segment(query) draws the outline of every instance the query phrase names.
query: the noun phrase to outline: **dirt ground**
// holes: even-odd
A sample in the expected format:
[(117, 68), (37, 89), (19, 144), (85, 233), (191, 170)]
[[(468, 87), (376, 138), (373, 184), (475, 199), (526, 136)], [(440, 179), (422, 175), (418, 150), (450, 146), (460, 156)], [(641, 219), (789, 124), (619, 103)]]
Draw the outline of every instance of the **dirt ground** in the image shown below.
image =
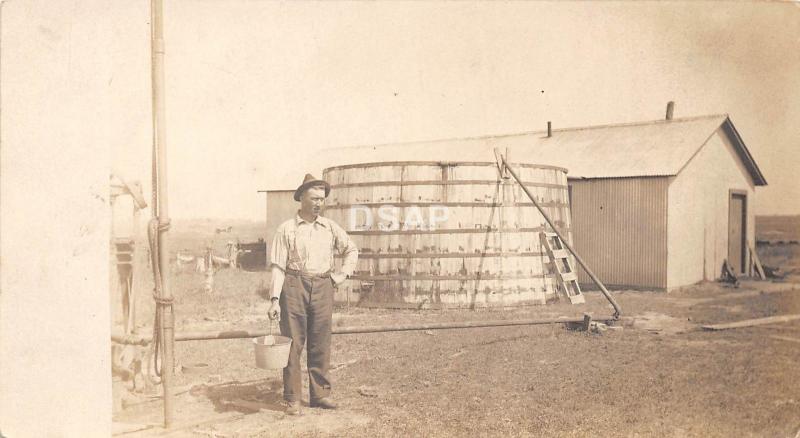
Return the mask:
[[(744, 281), (739, 288), (711, 282), (672, 292), (615, 291), (626, 317), (617, 328), (599, 332), (567, 330), (563, 325), (424, 331), (333, 336), (333, 396), (342, 407), (334, 412), (305, 407), (301, 417), (287, 417), (280, 403), (282, 387), (279, 372), (255, 369), (253, 348), (249, 340), (190, 341), (176, 343), (177, 375), (174, 428), (167, 432), (160, 427), (164, 408), (157, 395), (122, 393), (124, 400), (114, 411), (115, 435), (127, 437), (154, 436), (205, 437), (340, 436), (345, 437), (406, 436), (796, 436), (800, 426), (800, 321), (716, 332), (700, 330), (701, 325), (800, 312), (800, 271), (796, 265), (799, 253), (797, 245), (786, 248), (767, 247), (761, 257), (770, 261), (788, 254), (790, 277), (783, 281)], [(202, 291), (203, 274), (187, 271), (173, 273), (178, 331), (267, 327), (266, 274), (223, 270), (218, 273), (213, 294)], [(589, 292), (584, 305), (561, 304), (475, 311), (399, 311), (338, 308), (334, 324), (348, 326), (466, 320), (515, 319), (563, 315), (610, 314), (611, 308), (599, 293)], [(147, 297), (141, 297), (139, 309), (141, 332), (149, 332), (152, 305)], [(208, 363), (207, 370), (181, 372), (184, 365)]]

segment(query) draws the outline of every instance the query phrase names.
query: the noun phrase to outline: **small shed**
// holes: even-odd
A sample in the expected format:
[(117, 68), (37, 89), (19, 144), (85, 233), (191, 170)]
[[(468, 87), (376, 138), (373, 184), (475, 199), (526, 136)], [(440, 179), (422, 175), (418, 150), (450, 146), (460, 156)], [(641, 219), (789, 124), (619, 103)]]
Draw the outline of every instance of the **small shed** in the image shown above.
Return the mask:
[(729, 117), (723, 115), (562, 131), (552, 137), (559, 140), (541, 145), (544, 153), (558, 153), (559, 158), (570, 163), (570, 186), (574, 232), (577, 248), (603, 280), (614, 286), (670, 289), (719, 278), (724, 260), (728, 260), (737, 273), (746, 272), (754, 241), (754, 206), (755, 187), (766, 185), (766, 181)]
[[(511, 161), (535, 161), (567, 168), (572, 218), (572, 232), (576, 249), (602, 280), (610, 286), (618, 288), (670, 289), (719, 278), (724, 259), (739, 273), (746, 272), (754, 242), (754, 199), (756, 187), (766, 185), (766, 180), (729, 117), (725, 114), (635, 123), (537, 131), (513, 134), (331, 149), (320, 155), (312, 170), (317, 171), (327, 167), (368, 162), (408, 160), (485, 161), (492, 158), (495, 147), (508, 152)], [(590, 283), (585, 273), (578, 272), (582, 283)]]

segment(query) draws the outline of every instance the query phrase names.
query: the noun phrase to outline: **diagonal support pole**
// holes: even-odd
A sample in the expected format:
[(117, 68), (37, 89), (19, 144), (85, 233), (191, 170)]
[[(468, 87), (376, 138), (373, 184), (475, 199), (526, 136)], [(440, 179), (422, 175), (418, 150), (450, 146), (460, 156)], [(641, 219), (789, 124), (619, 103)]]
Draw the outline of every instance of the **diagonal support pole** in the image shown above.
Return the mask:
[(554, 232), (561, 240), (565, 248), (574, 256), (576, 260), (589, 276), (605, 297), (610, 303), (614, 309), (614, 316), (616, 320), (622, 314), (620, 307), (600, 280), (576, 252), (564, 237), (560, 233), (549, 216), (539, 204), (525, 185), (524, 185), (515, 171), (506, 160), (505, 156), (499, 154), (498, 150), (495, 147), (495, 156), (499, 155), (502, 161), (504, 167), (521, 187), (525, 193), (539, 211)]

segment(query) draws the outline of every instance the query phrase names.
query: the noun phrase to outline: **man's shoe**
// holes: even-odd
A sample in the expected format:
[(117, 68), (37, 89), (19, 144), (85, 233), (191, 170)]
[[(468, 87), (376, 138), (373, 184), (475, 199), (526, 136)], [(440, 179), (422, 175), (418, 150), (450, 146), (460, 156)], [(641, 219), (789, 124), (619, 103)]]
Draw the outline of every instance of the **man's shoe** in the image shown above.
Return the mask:
[(315, 400), (313, 400), (310, 404), (311, 407), (326, 409), (337, 409), (338, 406), (329, 398), (325, 397)]
[(287, 407), (285, 412), (287, 415), (296, 416), (301, 414), (301, 404), (298, 400), (294, 402), (287, 402)]

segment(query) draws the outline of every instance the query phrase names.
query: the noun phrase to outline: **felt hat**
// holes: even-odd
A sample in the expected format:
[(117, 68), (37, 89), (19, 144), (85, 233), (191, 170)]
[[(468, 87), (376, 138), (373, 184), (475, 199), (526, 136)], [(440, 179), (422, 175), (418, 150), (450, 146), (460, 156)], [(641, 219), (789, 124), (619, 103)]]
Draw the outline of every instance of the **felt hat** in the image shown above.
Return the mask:
[(326, 198), (330, 192), (330, 185), (326, 181), (317, 179), (310, 174), (306, 174), (303, 182), (296, 190), (294, 194), (294, 200), (299, 202), (302, 195), (306, 190), (312, 187), (319, 186), (324, 186)]

